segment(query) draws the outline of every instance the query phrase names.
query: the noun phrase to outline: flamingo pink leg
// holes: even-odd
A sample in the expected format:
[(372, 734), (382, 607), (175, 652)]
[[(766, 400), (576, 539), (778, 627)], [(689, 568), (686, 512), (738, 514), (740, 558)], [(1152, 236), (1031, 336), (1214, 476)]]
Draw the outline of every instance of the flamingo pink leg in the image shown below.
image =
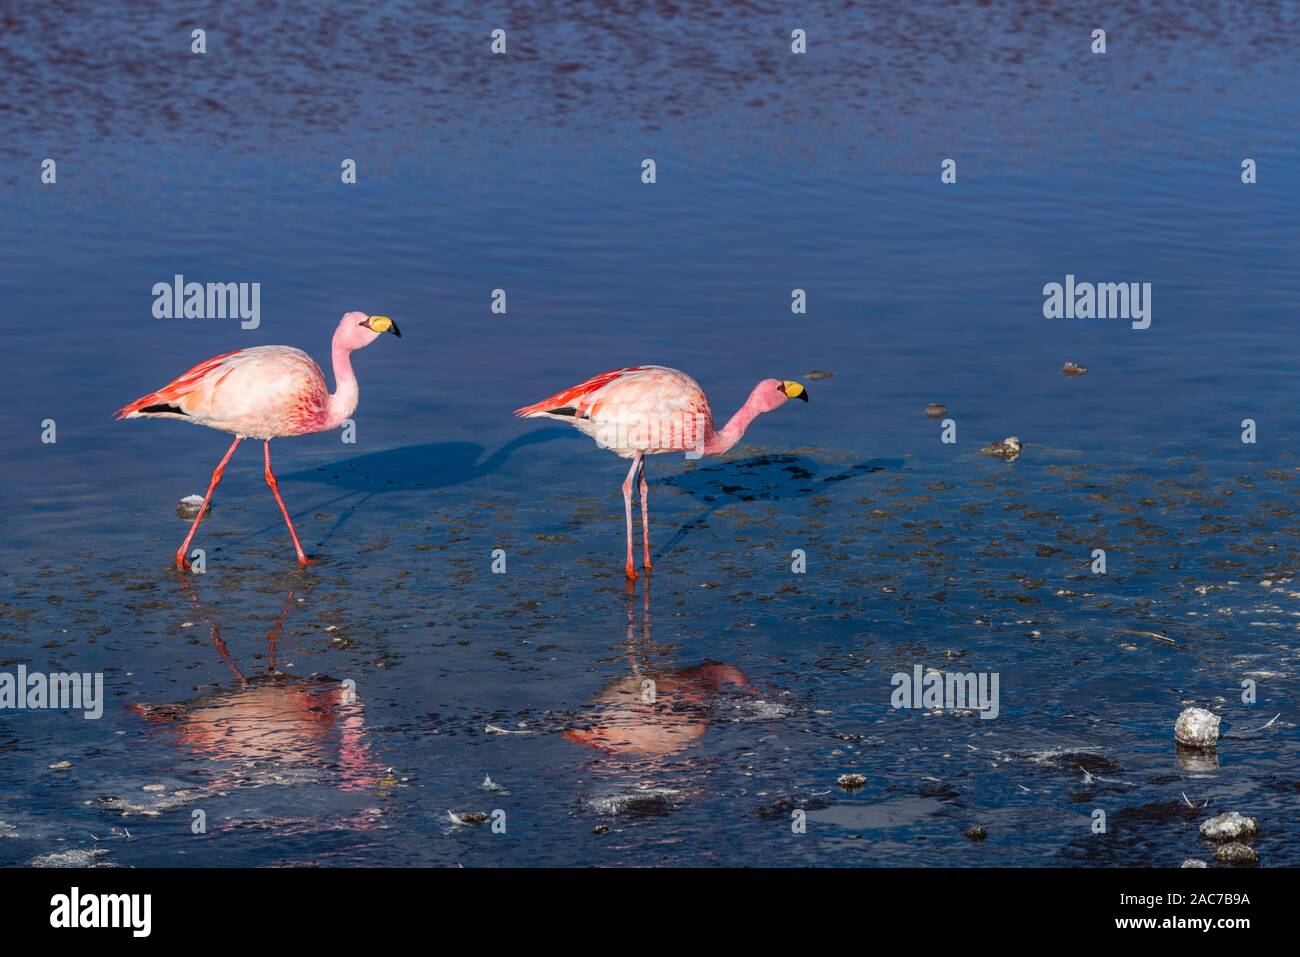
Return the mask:
[(265, 463), (265, 480), (273, 492), (289, 530), (297, 553), (297, 559), (301, 566), (316, 563), (305, 554), (290, 518), (289, 514), (280, 494), (277, 481), (272, 471), (269, 449), (269, 440), (264, 443)]
[(213, 472), (210, 484), (201, 506), (188, 534), (176, 554), (176, 563), (178, 570), (188, 570), (190, 566), (186, 555), (189, 546), (207, 510), (215, 490), (223, 476), (224, 470), (235, 450), (242, 440), (242, 437), (236, 437), (226, 453)]
[(633, 581), (639, 577), (635, 570), (633, 555), (633, 540), (632, 507), (631, 502), (634, 479), (642, 463), (643, 453), (638, 450), (635, 454), (631, 468), (622, 487), (625, 504), (625, 510), (627, 541), (627, 546), (625, 572), (628, 580)]
[(646, 573), (650, 572), (652, 568), (649, 533), (648, 500), (647, 496), (648, 486), (646, 481), (644, 460), (641, 461), (639, 491), (641, 504), (643, 540), (643, 566)]

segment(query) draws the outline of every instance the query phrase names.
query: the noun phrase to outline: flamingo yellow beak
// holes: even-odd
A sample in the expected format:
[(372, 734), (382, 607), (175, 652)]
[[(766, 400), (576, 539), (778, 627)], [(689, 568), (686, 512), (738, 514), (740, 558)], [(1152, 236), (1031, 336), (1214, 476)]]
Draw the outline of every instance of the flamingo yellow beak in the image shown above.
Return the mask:
[(390, 332), (398, 337), (402, 336), (396, 323), (390, 317), (384, 316), (369, 316), (365, 323), (373, 332), (381, 334), (385, 332)]
[(784, 381), (780, 387), (780, 391), (784, 392), (788, 398), (795, 398), (800, 399), (805, 402), (809, 401), (807, 391), (804, 386), (797, 382), (793, 381)]

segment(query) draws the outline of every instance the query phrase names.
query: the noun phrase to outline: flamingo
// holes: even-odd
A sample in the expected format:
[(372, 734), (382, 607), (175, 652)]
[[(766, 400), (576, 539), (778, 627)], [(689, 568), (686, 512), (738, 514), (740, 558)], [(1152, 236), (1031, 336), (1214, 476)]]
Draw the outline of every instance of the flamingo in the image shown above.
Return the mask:
[(774, 410), (793, 397), (808, 402), (807, 390), (799, 382), (765, 379), (759, 382), (741, 407), (720, 431), (714, 431), (709, 401), (700, 386), (684, 372), (663, 366), (645, 365), (607, 371), (537, 403), (515, 410), (519, 417), (543, 417), (565, 421), (632, 463), (623, 487), (627, 540), (625, 574), (630, 582), (638, 578), (633, 559), (632, 486), (638, 475), (642, 518), (643, 568), (651, 572), (647, 486), (644, 468), (645, 455), (684, 451), (698, 456), (724, 453), (740, 441), (750, 423), (760, 414)]
[(116, 412), (116, 419), (145, 417), (179, 419), (234, 434), (234, 440), (214, 471), (201, 507), (175, 557), (178, 570), (190, 568), (186, 553), (231, 457), (244, 438), (264, 440), (265, 478), (281, 510), (301, 565), (314, 564), (302, 548), (272, 470), (268, 443), (274, 438), (326, 431), (338, 427), (354, 413), (360, 395), (349, 354), (368, 345), (386, 331), (400, 337), (400, 331), (391, 318), (352, 311), (342, 316), (332, 340), (332, 360), (336, 391), (330, 394), (321, 368), (308, 354), (296, 348), (276, 345), (251, 347), (219, 355), (200, 363), (160, 389), (136, 400)]

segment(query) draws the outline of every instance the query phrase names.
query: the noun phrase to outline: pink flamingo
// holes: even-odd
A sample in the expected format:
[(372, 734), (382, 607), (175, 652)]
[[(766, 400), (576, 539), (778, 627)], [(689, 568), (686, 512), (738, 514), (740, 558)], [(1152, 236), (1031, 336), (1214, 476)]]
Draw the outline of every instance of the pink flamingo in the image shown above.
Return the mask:
[(638, 577), (633, 563), (632, 486), (638, 472), (643, 534), (643, 564), (646, 572), (651, 571), (647, 487), (644, 470), (644, 455), (681, 451), (703, 455), (723, 454), (741, 439), (750, 423), (760, 414), (774, 410), (793, 397), (808, 402), (807, 390), (798, 382), (773, 379), (760, 380), (742, 406), (719, 432), (714, 430), (708, 399), (696, 381), (676, 369), (649, 365), (608, 371), (533, 405), (515, 411), (520, 417), (545, 417), (565, 421), (597, 440), (597, 444), (633, 461), (623, 487), (627, 538), (626, 577), (632, 581)]
[(343, 316), (332, 339), (332, 360), (336, 391), (330, 394), (322, 370), (310, 356), (296, 348), (275, 345), (253, 347), (219, 355), (197, 365), (162, 388), (127, 405), (116, 413), (117, 419), (143, 417), (179, 419), (234, 434), (235, 439), (215, 469), (198, 514), (175, 556), (178, 569), (188, 569), (187, 551), (229, 460), (244, 437), (264, 440), (265, 480), (272, 490), (291, 535), (300, 565), (314, 563), (304, 552), (280, 493), (271, 465), (269, 445), (270, 439), (325, 431), (338, 427), (355, 412), (360, 391), (351, 367), (350, 353), (366, 346), (386, 331), (400, 337), (398, 326), (388, 317), (349, 312)]

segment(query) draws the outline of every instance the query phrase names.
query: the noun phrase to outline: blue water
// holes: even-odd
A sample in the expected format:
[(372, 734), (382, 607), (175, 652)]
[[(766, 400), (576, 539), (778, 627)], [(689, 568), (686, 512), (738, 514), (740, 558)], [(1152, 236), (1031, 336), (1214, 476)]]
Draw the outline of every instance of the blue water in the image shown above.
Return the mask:
[[(1296, 364), (1298, 8), (1248, 3), (1143, 3), (1108, 9), (1029, 4), (869, 6), (786, 14), (734, 3), (665, 7), (545, 4), (490, 9), (382, 2), (338, 12), (234, 2), (183, 14), (125, 2), (10, 12), (0, 35), (0, 288), (8, 313), (4, 366), (0, 669), (102, 671), (108, 701), (100, 721), (56, 711), (0, 711), (0, 863), (23, 864), (97, 850), (100, 864), (591, 864), (1168, 865), (1213, 856), (1196, 823), (1225, 809), (1256, 816), (1263, 865), (1300, 864), (1297, 812)], [(355, 445), (330, 434), (272, 443), (282, 490), (316, 567), (298, 571), (253, 445), (239, 451), (195, 543), (209, 551), (208, 573), (180, 579), (169, 563), (185, 531), (176, 500), (202, 490), (227, 441), (176, 422), (113, 422), (112, 411), (210, 355), (264, 342), (297, 345), (324, 362), (337, 317), (351, 308), (394, 316), (402, 330), (354, 357), (361, 388)], [(650, 462), (656, 571), (629, 596), (622, 578), (622, 463), (561, 426), (514, 420), (510, 411), (608, 368), (651, 361), (685, 369), (726, 417), (765, 376), (804, 381), (812, 399), (763, 417), (722, 460)], [(999, 718), (891, 709), (891, 675), (917, 666), (1000, 674)], [(1043, 286), (1070, 273), (1082, 281), (1152, 283), (1152, 324), (1042, 318)], [(151, 287), (179, 273), (194, 281), (261, 282), (262, 321), (153, 319)], [(1211, 761), (1174, 750), (1172, 723), (1190, 703), (1222, 713), (1224, 738)], [(448, 818), (474, 810), (505, 812), (505, 834)], [(978, 454), (1008, 434), (1028, 444), (1013, 463)], [(944, 403), (958, 442), (944, 445), (929, 402)], [(508, 55), (487, 52), (492, 28), (507, 29)], [(208, 29), (208, 53), (189, 53), (191, 27)], [(788, 52), (792, 27), (808, 30), (809, 53)], [(646, 676), (661, 689), (656, 708), (638, 703)], [(1108, 575), (1089, 572), (1092, 549), (1107, 549)], [(358, 161), (358, 184), (340, 183), (342, 159)], [(1104, 57), (1088, 50), (1095, 26), (1108, 30)], [(57, 184), (39, 182), (44, 157), (57, 159)], [(792, 289), (807, 290), (808, 314), (791, 314)], [(846, 771), (867, 777), (860, 791), (836, 787)], [(957, 159), (957, 183), (939, 182), (945, 157)], [(1258, 183), (1241, 183), (1242, 159), (1257, 161)], [(508, 313), (489, 310), (495, 288), (507, 290)]]

